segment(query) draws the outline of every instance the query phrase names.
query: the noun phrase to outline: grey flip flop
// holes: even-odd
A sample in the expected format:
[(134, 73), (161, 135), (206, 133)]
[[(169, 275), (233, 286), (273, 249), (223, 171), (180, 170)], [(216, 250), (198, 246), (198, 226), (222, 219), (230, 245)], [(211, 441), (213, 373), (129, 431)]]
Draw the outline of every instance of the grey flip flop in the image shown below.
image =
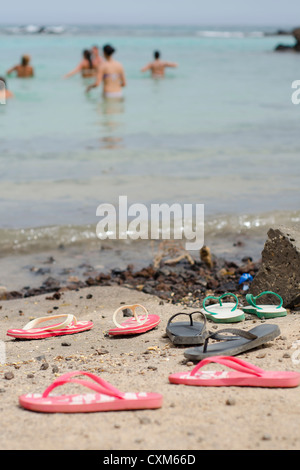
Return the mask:
[[(205, 339), (209, 334), (206, 328), (207, 319), (205, 315), (200, 311), (195, 311), (190, 313), (180, 312), (172, 316), (169, 320), (166, 328), (166, 332), (168, 336), (174, 345), (200, 345), (204, 343)], [(190, 317), (190, 322), (172, 322), (173, 319), (180, 315), (186, 315)], [(195, 314), (199, 314), (203, 318), (203, 322), (194, 322), (192, 316)]]
[[(195, 361), (199, 361), (210, 356), (234, 356), (260, 346), (280, 335), (280, 330), (278, 326), (273, 324), (264, 324), (255, 327), (248, 331), (230, 328), (217, 331), (219, 332), (212, 333), (206, 338), (203, 347), (189, 348), (184, 352), (184, 356), (190, 360)], [(208, 346), (208, 342), (210, 338), (213, 339), (220, 340), (220, 343), (212, 344)], [(222, 335), (223, 333), (230, 333), (235, 336)]]

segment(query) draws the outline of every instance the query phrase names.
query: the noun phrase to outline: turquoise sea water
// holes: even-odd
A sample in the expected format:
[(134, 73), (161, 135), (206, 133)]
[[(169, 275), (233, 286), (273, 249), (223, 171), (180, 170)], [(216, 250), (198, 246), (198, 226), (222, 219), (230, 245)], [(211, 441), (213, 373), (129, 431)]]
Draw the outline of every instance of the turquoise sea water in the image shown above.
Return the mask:
[[(82, 242), (87, 250), (89, 243), (95, 243), (96, 207), (103, 202), (118, 205), (119, 195), (128, 195), (128, 203), (200, 203), (205, 205), (205, 231), (208, 245), (217, 239), (226, 241), (242, 234), (246, 237), (264, 239), (269, 225), (276, 223), (298, 223), (300, 219), (299, 193), (300, 173), (300, 106), (291, 104), (292, 82), (300, 78), (300, 55), (292, 53), (274, 53), (274, 47), (279, 43), (293, 44), (291, 36), (263, 36), (261, 27), (256, 28), (138, 27), (74, 28), (61, 35), (14, 35), (0, 29), (0, 76), (25, 53), (31, 54), (36, 77), (27, 81), (8, 77), (8, 85), (16, 97), (0, 107), (0, 249), (2, 258), (20, 253), (35, 253), (40, 250), (56, 248), (62, 243), (67, 246)], [(115, 58), (123, 63), (128, 81), (122, 102), (103, 102), (100, 87), (87, 95), (85, 91), (87, 81), (78, 76), (63, 80), (62, 75), (74, 68), (80, 60), (82, 50), (96, 44), (100, 46), (110, 42), (117, 50)], [(139, 69), (151, 60), (154, 49), (160, 49), (163, 59), (178, 62), (178, 69), (169, 69), (164, 80), (153, 80)]]

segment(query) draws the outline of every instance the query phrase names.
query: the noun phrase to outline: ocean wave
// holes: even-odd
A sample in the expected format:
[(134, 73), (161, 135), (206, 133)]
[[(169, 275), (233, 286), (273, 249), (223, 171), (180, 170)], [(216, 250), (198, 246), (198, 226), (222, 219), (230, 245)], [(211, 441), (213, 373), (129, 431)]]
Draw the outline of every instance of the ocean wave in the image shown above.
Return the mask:
[[(81, 226), (71, 225), (61, 226), (36, 227), (20, 229), (0, 229), (0, 252), (2, 258), (15, 254), (28, 254), (77, 246), (85, 250), (89, 250), (97, 248), (103, 243), (100, 239), (101, 233), (97, 233), (97, 225), (90, 224)], [(281, 225), (291, 226), (299, 224), (300, 220), (300, 211), (277, 211), (279, 212), (266, 213), (258, 215), (223, 215), (206, 217), (204, 222), (205, 242), (209, 244), (222, 240), (222, 242), (234, 241), (240, 238), (258, 240), (262, 241), (266, 239), (269, 228)], [(137, 242), (147, 243), (152, 240), (150, 235), (143, 240), (140, 239), (136, 240), (132, 239), (130, 231), (123, 233), (120, 240), (118, 224), (115, 232), (110, 233), (109, 238), (103, 241), (108, 244), (113, 248), (117, 245), (119, 241), (123, 244), (127, 244), (133, 245)], [(189, 227), (185, 226), (182, 232), (182, 241), (185, 241), (184, 232), (191, 231), (195, 226), (195, 221), (190, 221)], [(167, 239), (167, 232), (160, 231), (160, 240)], [(172, 239), (172, 230), (170, 238)]]
[(0, 26), (0, 34), (9, 35), (35, 35), (48, 34), (57, 35), (66, 34), (78, 36), (87, 34), (92, 35), (99, 34), (107, 36), (145, 37), (149, 36), (176, 37), (192, 37), (217, 38), (239, 38), (256, 37), (258, 38), (270, 35), (277, 35), (282, 34), (280, 30), (276, 31), (269, 31), (267, 27), (266, 31), (256, 30), (219, 29), (210, 28), (204, 29), (200, 29), (196, 26), (186, 26), (142, 25), (74, 25), (40, 25), (31, 24), (24, 25)]
[(265, 33), (262, 31), (245, 32), (241, 31), (218, 31), (212, 30), (202, 31), (196, 31), (196, 35), (200, 37), (209, 38), (236, 38), (257, 37), (264, 37)]
[(30, 35), (35, 34), (61, 34), (65, 33), (67, 29), (63, 26), (45, 26), (31, 25), (28, 25), (24, 26), (15, 26), (7, 27), (2, 30), (2, 33), (10, 35), (21, 35), (26, 34)]

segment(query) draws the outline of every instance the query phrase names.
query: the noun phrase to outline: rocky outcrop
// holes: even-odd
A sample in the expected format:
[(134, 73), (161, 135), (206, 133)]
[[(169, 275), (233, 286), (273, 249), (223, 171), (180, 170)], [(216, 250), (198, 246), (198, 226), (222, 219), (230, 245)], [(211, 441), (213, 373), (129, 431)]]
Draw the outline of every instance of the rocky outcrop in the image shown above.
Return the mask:
[[(285, 227), (281, 226), (277, 228), (271, 228), (268, 232), (268, 238), (265, 244), (262, 254), (262, 264), (257, 274), (251, 284), (250, 291), (253, 295), (257, 295), (263, 291), (272, 291), (278, 293), (283, 299), (283, 306), (295, 310), (300, 310), (300, 227)], [(268, 298), (264, 298), (264, 303), (277, 303), (273, 295)]]
[(300, 52), (300, 28), (295, 28), (291, 33), (294, 37), (296, 41), (297, 42), (293, 45), (289, 45), (279, 44), (277, 47), (276, 45), (275, 51), (291, 51)]

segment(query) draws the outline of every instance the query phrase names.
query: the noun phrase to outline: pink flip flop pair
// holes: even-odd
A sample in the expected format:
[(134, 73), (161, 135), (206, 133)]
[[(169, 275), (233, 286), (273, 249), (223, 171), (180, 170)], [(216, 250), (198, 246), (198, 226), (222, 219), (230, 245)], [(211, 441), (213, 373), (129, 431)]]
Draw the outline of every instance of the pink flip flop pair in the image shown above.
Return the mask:
[[(52, 337), (78, 333), (89, 330), (94, 327), (92, 321), (78, 321), (74, 315), (70, 314), (62, 314), (38, 318), (33, 320), (28, 323), (21, 329), (10, 329), (6, 332), (8, 336), (19, 339), (43, 339)], [(113, 336), (124, 335), (128, 335), (144, 333), (156, 327), (160, 321), (160, 317), (157, 315), (149, 315), (147, 310), (144, 306), (137, 304), (134, 305), (122, 306), (115, 311), (113, 317), (113, 321), (116, 327), (109, 330), (109, 335)], [(131, 310), (133, 316), (120, 324), (117, 321), (117, 316), (120, 311), (127, 310)], [(41, 326), (42, 323), (48, 323), (57, 319), (65, 319), (60, 323), (51, 324), (46, 326)], [(142, 310), (142, 315), (137, 314), (136, 310)]]
[[(181, 384), (193, 386), (236, 386), (259, 387), (276, 387), (280, 388), (295, 387), (299, 385), (300, 381), (300, 373), (291, 371), (266, 371), (252, 364), (235, 357), (227, 356), (212, 356), (201, 360), (191, 372), (181, 372), (170, 375), (169, 378), (170, 383), (177, 384)], [(199, 370), (211, 363), (217, 363), (225, 366), (235, 371), (221, 370)]]
[[(79, 413), (147, 409), (156, 409), (161, 407), (163, 402), (162, 395), (155, 393), (124, 393), (94, 374), (82, 371), (75, 371), (63, 375), (55, 380), (42, 394), (27, 394), (19, 397), (19, 403), (23, 408), (33, 411), (51, 413)], [(300, 374), (292, 371), (266, 371), (251, 364), (234, 357), (226, 356), (214, 356), (203, 360), (190, 372), (177, 373), (169, 376), (169, 381), (174, 384), (182, 384), (196, 386), (236, 386), (259, 387), (297, 387), (300, 382)], [(49, 395), (56, 388), (70, 383), (87, 387), (97, 393), (63, 395)], [(212, 362), (223, 365), (234, 370), (233, 372), (225, 370), (203, 371), (198, 370)], [(74, 378), (81, 375), (87, 376), (91, 381)]]

